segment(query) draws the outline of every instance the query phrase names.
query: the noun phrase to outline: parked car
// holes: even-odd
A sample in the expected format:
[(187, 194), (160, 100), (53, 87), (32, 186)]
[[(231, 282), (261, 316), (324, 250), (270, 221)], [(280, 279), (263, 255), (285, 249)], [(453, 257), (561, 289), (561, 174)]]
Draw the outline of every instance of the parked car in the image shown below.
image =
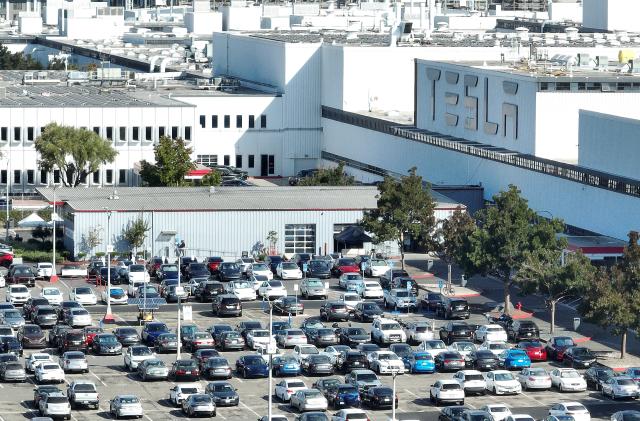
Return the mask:
[(129, 346), (134, 345), (140, 343), (141, 339), (136, 328), (132, 327), (117, 327), (113, 332), (119, 342), (124, 346)]
[(36, 324), (41, 327), (51, 327), (58, 323), (58, 315), (54, 307), (49, 305), (43, 305), (36, 308), (32, 314), (32, 321)]
[(409, 372), (414, 374), (421, 373), (434, 373), (436, 370), (434, 357), (430, 353), (422, 351), (413, 352), (408, 358), (407, 363)]
[(581, 403), (577, 402), (563, 402), (552, 405), (549, 410), (549, 415), (554, 416), (559, 416), (568, 415), (573, 417), (574, 421), (590, 421), (591, 417), (590, 412)]
[(313, 411), (325, 411), (328, 407), (328, 403), (326, 399), (318, 389), (305, 389), (298, 391), (291, 396), (290, 403), (290, 407), (297, 409), (298, 412)]
[(340, 321), (349, 319), (350, 315), (346, 305), (342, 302), (338, 301), (326, 301), (320, 308), (320, 318), (326, 320), (327, 322), (336, 320)]
[(63, 296), (59, 289), (55, 287), (43, 287), (39, 296), (46, 299), (50, 305), (60, 305), (63, 300)]
[(180, 384), (176, 385), (170, 389), (169, 394), (169, 400), (176, 408), (182, 405), (183, 400), (187, 399), (190, 395), (202, 393), (200, 387), (197, 383), (195, 384)]
[(216, 340), (216, 346), (223, 351), (231, 349), (241, 350), (245, 348), (245, 340), (239, 332), (233, 331), (226, 331), (221, 333), (218, 340)]
[(35, 274), (30, 266), (22, 264), (16, 264), (11, 266), (5, 278), (7, 285), (15, 285), (17, 284), (24, 285), (28, 287), (35, 287)]
[(422, 351), (429, 352), (432, 356), (436, 356), (440, 353), (447, 351), (447, 348), (445, 344), (442, 340), (428, 340), (423, 342), (418, 346), (417, 350)]
[(191, 418), (191, 417), (204, 415), (210, 417), (216, 417), (216, 407), (212, 397), (208, 394), (192, 394), (182, 401), (182, 412)]
[(308, 278), (304, 279), (300, 282), (300, 293), (302, 298), (306, 299), (315, 298), (317, 297), (326, 301), (328, 294), (323, 282), (319, 279), (315, 278)]
[(498, 369), (499, 365), (499, 361), (497, 356), (492, 352), (488, 350), (477, 350), (470, 353), (467, 358), (467, 362), (469, 366), (478, 370), (484, 371), (489, 370), (494, 370)]
[(77, 372), (88, 373), (88, 363), (84, 352), (80, 351), (66, 351), (61, 355), (59, 359), (62, 369), (66, 372)]
[(345, 383), (350, 384), (356, 387), (360, 393), (371, 387), (377, 387), (382, 386), (382, 383), (374, 372), (368, 369), (353, 369), (351, 372), (345, 375)]
[(39, 407), (39, 401), (45, 397), (51, 394), (62, 394), (62, 392), (57, 386), (51, 385), (39, 385), (34, 388), (33, 406), (37, 408)]
[(442, 294), (434, 292), (426, 292), (422, 297), (419, 304), (420, 308), (432, 312), (438, 312), (437, 308), (441, 306), (444, 300), (444, 296)]
[(273, 279), (273, 273), (270, 267), (265, 263), (252, 263), (247, 269), (246, 275), (249, 279), (253, 276), (264, 276), (268, 280)]
[(473, 394), (478, 395), (484, 395), (486, 392), (486, 382), (481, 372), (474, 370), (461, 370), (457, 372), (452, 378), (460, 384), (466, 396)]
[(391, 308), (396, 311), (401, 310), (414, 311), (416, 307), (417, 301), (416, 296), (409, 291), (405, 289), (392, 289), (384, 291), (384, 298), (383, 300), (385, 308)]
[(301, 300), (296, 297), (286, 296), (288, 297), (281, 297), (273, 301), (273, 311), (284, 315), (289, 314), (296, 316), (299, 314), (304, 314), (304, 305)]
[(20, 327), (17, 333), (17, 338), (21, 343), (24, 348), (46, 348), (46, 341), (45, 336), (40, 326), (31, 324), (27, 324), (21, 327)]
[(438, 406), (444, 402), (452, 402), (460, 405), (464, 405), (464, 401), (465, 395), (464, 391), (458, 382), (454, 380), (439, 380), (431, 385), (429, 394), (431, 402)]
[(221, 257), (217, 256), (207, 257), (207, 267), (212, 274), (216, 271), (219, 266), (225, 260)]
[(443, 372), (446, 371), (454, 371), (461, 370), (465, 368), (466, 364), (464, 357), (459, 353), (455, 351), (447, 351), (440, 353), (434, 357), (436, 369)]
[(216, 317), (225, 316), (231, 316), (242, 317), (242, 303), (240, 299), (236, 295), (228, 294), (221, 294), (223, 295), (218, 295), (212, 298), (212, 312)]
[[(108, 294), (111, 304), (122, 305), (126, 305), (128, 302), (128, 297), (126, 291), (121, 287), (111, 287)], [(101, 299), (103, 303), (107, 304), (107, 293), (106, 288), (101, 294)]]
[(258, 289), (258, 295), (263, 299), (272, 300), (281, 297), (287, 297), (287, 291), (284, 285), (281, 281), (277, 280), (271, 280), (262, 282)]
[[(43, 353), (36, 353), (29, 354), (29, 357), (25, 359), (25, 371), (33, 373), (38, 365), (45, 362), (54, 362), (53, 358), (51, 354)], [(17, 357), (16, 359), (11, 361), (17, 361)]]
[(339, 336), (334, 328), (319, 328), (321, 329), (316, 329), (310, 332), (308, 336), (308, 341), (311, 342), (318, 347), (325, 347), (339, 344)]
[(286, 329), (281, 331), (276, 337), (276, 342), (278, 346), (282, 348), (293, 347), (296, 345), (303, 345), (307, 344), (307, 337), (302, 330), (298, 329)]
[(347, 272), (342, 274), (341, 274), (338, 280), (338, 286), (343, 289), (348, 290), (348, 284), (353, 283), (354, 287), (353, 292), (357, 291), (359, 285), (365, 282), (362, 276), (359, 272)]
[[(611, 369), (607, 367), (603, 366), (593, 366), (585, 371), (584, 376), (587, 383), (587, 387), (596, 390), (596, 391), (601, 390), (602, 383), (610, 378), (616, 376), (615, 372)], [(623, 375), (628, 376), (628, 370), (623, 373)], [(637, 383), (637, 380), (632, 376), (629, 377), (633, 378)]]
[(338, 258), (334, 263), (332, 269), (332, 273), (334, 277), (338, 278), (345, 273), (352, 273), (354, 272), (359, 273), (360, 269), (358, 265), (355, 260), (356, 259), (350, 258)]
[(597, 360), (595, 355), (589, 348), (580, 346), (576, 346), (567, 349), (564, 353), (563, 358), (563, 364), (575, 368), (588, 368), (594, 364), (595, 364)]
[(68, 398), (61, 393), (52, 393), (45, 396), (39, 401), (39, 406), (38, 408), (41, 416), (54, 417), (58, 418), (71, 419), (71, 407)]
[(142, 341), (148, 345), (151, 346), (155, 344), (157, 338), (162, 334), (170, 332), (166, 324), (162, 322), (150, 322), (145, 324), (141, 334)]
[(376, 303), (370, 302), (361, 302), (356, 305), (353, 314), (354, 318), (359, 321), (362, 322), (372, 321), (377, 318), (383, 316), (383, 310)]
[(295, 262), (291, 262), (281, 261), (276, 267), (276, 274), (280, 279), (285, 280), (295, 280), (302, 279), (303, 274), (299, 266)]
[(36, 366), (34, 373), (36, 382), (40, 384), (46, 382), (61, 383), (65, 382), (65, 375), (64, 371), (59, 364), (55, 363), (48, 362), (44, 362)]
[(386, 260), (382, 259), (372, 259), (368, 263), (365, 269), (365, 275), (369, 277), (379, 277), (383, 275), (389, 270), (389, 265)]
[(522, 388), (519, 382), (510, 371), (502, 370), (495, 370), (487, 373), (485, 376), (487, 390), (492, 391), (495, 395), (506, 394), (521, 394)]
[(612, 377), (603, 382), (601, 389), (603, 397), (608, 397), (613, 400), (626, 398), (631, 399), (637, 399), (640, 395), (640, 390), (638, 385), (632, 378), (619, 376), (620, 377)]
[(196, 361), (192, 359), (180, 359), (175, 361), (174, 361), (169, 371), (168, 377), (175, 381), (186, 379), (192, 381), (197, 381), (200, 377), (200, 371), (198, 365)]
[(561, 336), (555, 336), (550, 338), (547, 342), (546, 347), (548, 358), (557, 361), (562, 361), (565, 351), (569, 348), (577, 346), (571, 337)]
[(531, 341), (523, 341), (517, 344), (516, 348), (524, 350), (528, 356), (531, 361), (547, 361), (547, 354), (546, 349), (544, 344), (536, 340)]
[(556, 368), (550, 372), (551, 382), (552, 380), (552, 386), (557, 387), (560, 392), (573, 391), (571, 392), (586, 391), (587, 387), (586, 381), (579, 372), (572, 368)]
[(276, 398), (283, 402), (289, 402), (292, 395), (300, 390), (304, 390), (308, 388), (303, 381), (295, 379), (283, 379), (276, 384), (274, 390), (274, 394)]
[(529, 320), (515, 320), (507, 326), (507, 333), (509, 338), (516, 342), (523, 340), (539, 339), (540, 333), (538, 326), (533, 321)]
[(0, 311), (0, 323), (3, 325), (9, 325), (12, 329), (16, 330), (25, 324), (25, 318), (21, 315), (19, 310), (15, 309), (4, 310)]
[(525, 351), (517, 349), (509, 349), (511, 350), (506, 350), (498, 356), (500, 366), (508, 370), (519, 369), (526, 368), (531, 366), (531, 361)]
[(273, 375), (278, 377), (283, 376), (295, 376), (299, 375), (301, 371), (301, 367), (299, 361), (295, 356), (291, 355), (281, 355), (277, 356), (274, 356), (272, 360), (272, 367)]
[(238, 406), (240, 397), (235, 387), (227, 381), (214, 381), (207, 384), (205, 391), (208, 394), (212, 397), (214, 402), (217, 407), (224, 406)]
[(327, 261), (323, 260), (310, 260), (307, 265), (307, 270), (306, 275), (308, 278), (327, 279), (331, 277), (331, 263)]
[(69, 294), (69, 299), (77, 302), (82, 305), (97, 305), (97, 298), (93, 291), (90, 287), (74, 287)]
[(242, 279), (242, 272), (240, 268), (236, 263), (232, 262), (221, 262), (218, 267), (212, 274), (217, 277), (219, 281), (226, 282)]
[(379, 374), (404, 374), (405, 370), (405, 366), (404, 363), (393, 351), (381, 350), (372, 353), (368, 356), (369, 364), (369, 368), (373, 371)]
[(481, 326), (475, 330), (475, 340), (481, 343), (487, 341), (499, 341), (506, 342), (508, 339), (507, 334), (503, 327), (497, 324), (490, 324)]
[(456, 318), (461, 319), (469, 319), (470, 315), (470, 309), (468, 303), (465, 299), (456, 297), (444, 297), (441, 305), (437, 306), (436, 310), (436, 314), (446, 319), (452, 319)]
[(239, 358), (236, 362), (236, 373), (241, 374), (243, 378), (256, 377), (267, 377), (268, 375), (269, 368), (261, 356), (255, 355), (244, 355)]
[(84, 331), (80, 329), (73, 329), (71, 330), (66, 330), (63, 335), (58, 345), (58, 349), (61, 354), (70, 351), (79, 351), (83, 353), (86, 353), (88, 349), (86, 342), (86, 337)]
[(209, 379), (218, 378), (228, 379), (232, 377), (232, 370), (226, 358), (218, 356), (213, 356), (208, 358), (201, 367), (201, 375)]
[(100, 333), (94, 337), (92, 344), (92, 348), (93, 352), (97, 355), (122, 355), (122, 346), (114, 335), (110, 333)]
[(127, 371), (135, 371), (140, 363), (148, 359), (155, 359), (156, 355), (150, 348), (145, 345), (133, 345), (128, 347), (124, 354), (124, 366)]
[(27, 378), (25, 370), (20, 363), (16, 362), (7, 362), (0, 365), (0, 379), (4, 382), (26, 382)]
[[(20, 284), (15, 285), (9, 285), (6, 291), (5, 296), (5, 301), (15, 306), (24, 305), (31, 296), (27, 286)], [(24, 314), (28, 317), (28, 314)]]
[(334, 368), (329, 357), (325, 355), (320, 354), (318, 355), (311, 355), (301, 360), (301, 368), (309, 375), (317, 376), (320, 375), (329, 375), (333, 374)]
[(126, 395), (117, 395), (109, 401), (109, 413), (116, 419), (123, 417), (129, 417), (142, 418), (144, 412), (140, 401), (138, 397), (134, 395)]
[(244, 301), (252, 301), (256, 299), (256, 295), (252, 285), (249, 281), (245, 280), (239, 280), (235, 281), (231, 281), (225, 286), (227, 293), (235, 295), (239, 300)]
[(473, 329), (467, 323), (461, 322), (449, 322), (441, 328), (439, 332), (440, 339), (449, 345), (455, 341), (468, 341), (472, 342), (474, 339), (473, 333), (474, 335)]
[(159, 359), (155, 358), (146, 359), (139, 363), (137, 369), (137, 374), (143, 381), (154, 380), (164, 380), (168, 379), (169, 374), (169, 370), (163, 361)]

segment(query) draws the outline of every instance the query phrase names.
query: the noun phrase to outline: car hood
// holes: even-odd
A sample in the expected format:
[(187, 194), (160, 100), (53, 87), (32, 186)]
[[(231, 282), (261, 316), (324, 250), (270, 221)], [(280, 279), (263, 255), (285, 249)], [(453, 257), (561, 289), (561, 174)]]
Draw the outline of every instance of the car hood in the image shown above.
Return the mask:
[(44, 335), (43, 333), (37, 334), (39, 333), (26, 333), (23, 335), (25, 338), (32, 339), (44, 339)]
[(239, 270), (234, 270), (229, 269), (225, 270), (221, 270), (220, 272), (222, 273), (226, 276), (238, 276), (238, 278), (241, 274)]
[(368, 340), (370, 339), (369, 335), (363, 334), (352, 334), (346, 336), (351, 340)]

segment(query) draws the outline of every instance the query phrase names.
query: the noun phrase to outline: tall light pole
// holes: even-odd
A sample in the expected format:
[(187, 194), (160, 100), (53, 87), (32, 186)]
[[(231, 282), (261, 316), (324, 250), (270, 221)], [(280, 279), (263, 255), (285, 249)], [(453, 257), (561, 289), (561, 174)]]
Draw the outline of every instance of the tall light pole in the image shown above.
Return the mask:
[[(57, 282), (58, 279), (56, 265), (56, 221), (57, 217), (56, 210), (56, 187), (54, 183), (53, 190), (53, 199), (51, 219), (52, 223), (52, 240), (53, 238), (52, 247), (52, 268), (50, 278), (51, 283)], [(7, 207), (7, 228), (8, 226), (8, 205)]]
[(268, 421), (272, 421), (272, 383), (273, 379), (272, 372), (272, 367), (273, 345), (271, 341), (272, 337), (272, 333), (273, 325), (272, 327), (273, 317), (273, 306), (271, 302), (269, 302), (267, 297), (267, 303), (269, 306), (269, 338), (267, 347), (267, 351), (269, 356), (268, 373)]
[(181, 287), (181, 276), (180, 259), (178, 259), (178, 283), (175, 290), (177, 297), (177, 345), (176, 360), (179, 360), (181, 355), (181, 299), (180, 294), (181, 296), (181, 291), (179, 291)]
[(107, 212), (107, 241), (105, 242), (106, 246), (107, 258), (107, 284), (106, 295), (107, 307), (105, 315), (103, 318), (103, 323), (113, 323), (115, 322), (114, 318), (112, 314), (111, 305), (110, 289), (111, 285), (111, 256), (112, 248), (110, 234), (110, 223), (112, 212), (106, 208), (102, 208)]
[(391, 419), (392, 421), (396, 421), (396, 377), (398, 373), (395, 369), (392, 373), (393, 380), (392, 395), (392, 415)]

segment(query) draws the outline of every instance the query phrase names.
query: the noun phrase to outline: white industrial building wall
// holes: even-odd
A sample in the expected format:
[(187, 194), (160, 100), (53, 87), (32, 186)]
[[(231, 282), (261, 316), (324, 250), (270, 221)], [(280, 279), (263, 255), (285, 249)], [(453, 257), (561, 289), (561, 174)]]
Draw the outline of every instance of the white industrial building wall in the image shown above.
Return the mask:
[[(285, 224), (316, 224), (316, 251), (319, 247), (333, 253), (334, 224), (353, 224), (362, 218), (363, 212), (358, 210), (335, 211), (331, 210), (299, 211), (229, 211), (211, 212), (191, 211), (186, 204), (183, 211), (165, 212), (145, 210), (138, 212), (113, 212), (110, 223), (111, 239), (118, 250), (125, 251), (127, 244), (122, 239), (122, 234), (129, 221), (134, 221), (140, 218), (147, 222), (151, 230), (142, 248), (155, 255), (161, 255), (169, 246), (170, 256), (175, 256), (175, 246), (172, 242), (175, 237), (168, 238), (160, 232), (174, 231), (179, 238), (184, 240), (191, 254), (201, 258), (213, 255), (221, 255), (226, 258), (240, 257), (242, 251), (251, 251), (259, 242), (268, 245), (266, 238), (270, 230), (276, 231), (279, 237), (277, 248), (280, 253), (284, 252)], [(106, 239), (107, 227), (107, 216), (105, 212), (75, 212), (73, 226), (69, 231), (74, 244), (66, 244), (76, 255), (83, 250), (83, 240), (92, 228), (100, 227)], [(104, 251), (107, 240), (93, 251)]]
[(536, 109), (534, 113), (536, 120), (535, 135), (536, 139), (535, 150), (535, 156), (576, 164), (578, 160), (579, 130), (579, 116), (580, 110), (588, 110), (608, 113), (613, 115), (620, 114), (626, 114), (631, 110), (640, 110), (640, 94), (633, 92), (577, 92), (540, 92), (536, 94), (535, 105)]
[[(416, 70), (420, 75), (419, 84), (415, 87), (418, 91), (417, 118), (416, 126), (423, 129), (492, 145), (532, 155), (536, 151), (536, 100), (537, 82), (532, 78), (513, 75), (503, 72), (447, 63), (418, 60)], [(465, 76), (477, 76), (477, 85), (468, 87), (468, 95), (477, 99), (477, 114), (471, 110), (465, 100)], [(503, 116), (503, 104), (512, 104), (517, 106), (517, 136), (514, 130), (514, 122), (509, 118), (505, 127)], [(432, 81), (425, 76), (429, 69), (440, 70), (439, 80), (435, 80), (435, 116), (431, 99), (433, 87)], [(505, 93), (504, 82), (518, 84), (517, 92), (513, 94)], [(467, 119), (477, 116), (477, 129), (467, 128)], [(485, 122), (497, 124), (497, 132), (485, 130)], [(489, 84), (485, 93), (485, 78)]]
[(586, 167), (634, 179), (640, 179), (640, 167), (637, 162), (640, 156), (640, 113), (634, 118), (629, 118), (589, 111), (580, 111), (580, 132), (579, 165)]
[(539, 212), (548, 211), (555, 217), (564, 219), (566, 223), (616, 238), (625, 239), (629, 230), (640, 230), (640, 199), (625, 195), (500, 163), (373, 131), (323, 118), (324, 133), (323, 150), (403, 174), (412, 166), (416, 166), (419, 174), (434, 184), (464, 185), (482, 184), (487, 199), (512, 184), (521, 189), (531, 208)]
[(285, 82), (284, 90), (285, 94), (284, 103), (284, 127), (291, 128), (309, 128), (316, 129), (321, 126), (321, 84), (322, 56), (320, 50), (322, 44), (298, 44), (286, 43), (285, 48)]
[(583, 0), (583, 25), (588, 28), (607, 30), (619, 30), (636, 31), (640, 30), (640, 24), (637, 18), (640, 14), (640, 3), (636, 0)]
[[(344, 81), (344, 75), (346, 71), (344, 63), (344, 49), (342, 46), (326, 44), (322, 47), (321, 52), (322, 56), (321, 85), (321, 104), (327, 106), (338, 109), (344, 109), (343, 103)], [(349, 83), (355, 82), (350, 79)]]

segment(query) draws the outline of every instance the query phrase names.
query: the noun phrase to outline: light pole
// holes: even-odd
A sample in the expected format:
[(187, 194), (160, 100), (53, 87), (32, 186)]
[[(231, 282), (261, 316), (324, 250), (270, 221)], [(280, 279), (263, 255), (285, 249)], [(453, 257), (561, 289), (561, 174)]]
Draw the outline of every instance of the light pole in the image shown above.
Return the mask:
[(111, 305), (110, 289), (111, 285), (111, 256), (112, 246), (110, 242), (110, 223), (112, 212), (106, 208), (102, 208), (107, 212), (108, 223), (107, 221), (107, 239), (106, 243), (107, 261), (107, 284), (106, 295), (107, 307), (105, 315), (103, 318), (103, 323), (114, 323), (114, 318), (112, 314)]
[(179, 291), (181, 288), (181, 271), (180, 264), (178, 264), (178, 283), (175, 290), (177, 297), (177, 345), (176, 360), (179, 360), (181, 355), (181, 296), (181, 291)]
[(8, 241), (9, 235), (9, 175), (10, 177), (9, 170), (9, 161), (7, 161), (7, 176), (5, 204), (6, 206), (6, 219), (5, 242)]
[(392, 421), (396, 421), (396, 377), (398, 373), (395, 369), (392, 373), (393, 382), (392, 391), (392, 415), (391, 419)]
[(269, 356), (268, 373), (268, 389), (267, 393), (268, 399), (268, 415), (267, 417), (268, 421), (271, 421), (272, 417), (272, 383), (273, 379), (272, 374), (272, 363), (273, 349), (274, 345), (272, 342), (273, 326), (272, 328), (273, 316), (273, 306), (271, 302), (263, 297), (263, 304), (269, 306), (269, 339), (267, 347), (267, 352)]
[[(55, 283), (58, 279), (57, 275), (56, 262), (56, 221), (57, 217), (56, 212), (56, 187), (54, 183), (53, 190), (53, 198), (51, 219), (52, 223), (52, 268), (50, 278), (50, 282)], [(8, 229), (8, 204), (7, 206), (7, 231)]]

